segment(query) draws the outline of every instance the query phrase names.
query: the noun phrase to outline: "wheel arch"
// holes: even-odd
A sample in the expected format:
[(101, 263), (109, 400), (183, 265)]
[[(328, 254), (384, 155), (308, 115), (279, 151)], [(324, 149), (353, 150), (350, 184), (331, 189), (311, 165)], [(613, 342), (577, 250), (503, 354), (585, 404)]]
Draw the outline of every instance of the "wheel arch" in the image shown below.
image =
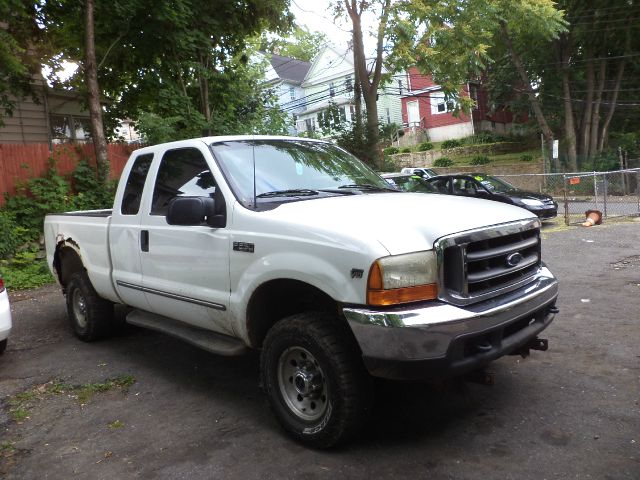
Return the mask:
[(86, 269), (79, 251), (79, 247), (72, 239), (58, 241), (53, 260), (53, 266), (58, 280), (64, 291), (74, 273), (87, 270)]
[(257, 348), (261, 347), (263, 341), (271, 327), (281, 319), (297, 313), (308, 311), (316, 311), (327, 312), (338, 317), (340, 305), (329, 295), (320, 289), (303, 281), (290, 279), (274, 279), (266, 282), (258, 287), (252, 294), (247, 306), (247, 335), (251, 346)]

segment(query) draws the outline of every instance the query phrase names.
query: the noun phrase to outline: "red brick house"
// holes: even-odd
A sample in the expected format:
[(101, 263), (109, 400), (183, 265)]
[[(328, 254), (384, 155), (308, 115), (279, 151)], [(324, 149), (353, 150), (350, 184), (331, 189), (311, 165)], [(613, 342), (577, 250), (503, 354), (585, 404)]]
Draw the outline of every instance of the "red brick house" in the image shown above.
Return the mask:
[(445, 101), (444, 94), (440, 86), (434, 83), (430, 76), (421, 74), (413, 67), (407, 71), (405, 81), (399, 80), (399, 86), (401, 95), (403, 126), (406, 134), (410, 136), (414, 135), (419, 139), (428, 139), (432, 141), (440, 141), (467, 137), (481, 131), (492, 131), (503, 133), (510, 131), (516, 121), (511, 111), (504, 109), (490, 109), (487, 93), (480, 82), (470, 82), (465, 85), (462, 90), (464, 96), (471, 96), (477, 105), (469, 115), (462, 113), (455, 117), (452, 112), (454, 105)]

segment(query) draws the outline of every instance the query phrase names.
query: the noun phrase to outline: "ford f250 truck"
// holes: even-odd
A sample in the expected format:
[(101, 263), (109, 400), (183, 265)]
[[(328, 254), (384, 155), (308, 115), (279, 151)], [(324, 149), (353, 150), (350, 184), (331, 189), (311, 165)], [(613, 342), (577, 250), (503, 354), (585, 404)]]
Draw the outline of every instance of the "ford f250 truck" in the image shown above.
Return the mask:
[(399, 192), (353, 156), (327, 142), (287, 137), (232, 136), (195, 139), (147, 147), (134, 151), (121, 176), (112, 210), (70, 212), (45, 217), (47, 260), (64, 293), (71, 325), (79, 339), (92, 342), (113, 330), (113, 304), (123, 304), (132, 308), (125, 321), (176, 336), (219, 355), (239, 355), (250, 349), (260, 349), (260, 379), (275, 416), (288, 433), (309, 446), (328, 447), (349, 438), (365, 423), (372, 401), (372, 377), (413, 380), (458, 376), (478, 370), (503, 355), (546, 349), (546, 341), (536, 336), (551, 323), (556, 311), (557, 281), (541, 260), (540, 221), (520, 207), (483, 200), (431, 194)]

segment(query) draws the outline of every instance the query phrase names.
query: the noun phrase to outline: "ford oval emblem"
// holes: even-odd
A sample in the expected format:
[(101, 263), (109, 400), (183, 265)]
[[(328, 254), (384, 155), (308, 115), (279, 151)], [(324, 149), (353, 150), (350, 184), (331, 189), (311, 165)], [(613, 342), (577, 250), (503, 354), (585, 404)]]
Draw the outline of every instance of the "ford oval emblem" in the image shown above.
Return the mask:
[(522, 260), (523, 258), (522, 254), (518, 252), (515, 252), (506, 257), (506, 263), (508, 267), (514, 267), (519, 264)]

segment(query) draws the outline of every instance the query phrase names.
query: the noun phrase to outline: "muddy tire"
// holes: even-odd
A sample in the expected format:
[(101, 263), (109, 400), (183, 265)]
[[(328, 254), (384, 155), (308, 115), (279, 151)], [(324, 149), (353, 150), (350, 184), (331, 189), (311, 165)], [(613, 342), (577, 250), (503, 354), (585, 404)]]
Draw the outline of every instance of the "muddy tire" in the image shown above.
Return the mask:
[(284, 429), (297, 440), (309, 446), (320, 448), (328, 448), (343, 442), (358, 432), (367, 419), (372, 405), (372, 390), (371, 379), (365, 370), (356, 344), (346, 325), (340, 323), (328, 313), (309, 312), (291, 316), (279, 321), (269, 332), (263, 344), (261, 356), (261, 380), (273, 412)]
[(111, 334), (114, 328), (113, 319), (113, 303), (99, 297), (92, 285), (85, 271), (73, 274), (66, 288), (66, 301), (68, 317), (72, 328), (76, 336), (82, 340), (88, 342), (103, 338)]

